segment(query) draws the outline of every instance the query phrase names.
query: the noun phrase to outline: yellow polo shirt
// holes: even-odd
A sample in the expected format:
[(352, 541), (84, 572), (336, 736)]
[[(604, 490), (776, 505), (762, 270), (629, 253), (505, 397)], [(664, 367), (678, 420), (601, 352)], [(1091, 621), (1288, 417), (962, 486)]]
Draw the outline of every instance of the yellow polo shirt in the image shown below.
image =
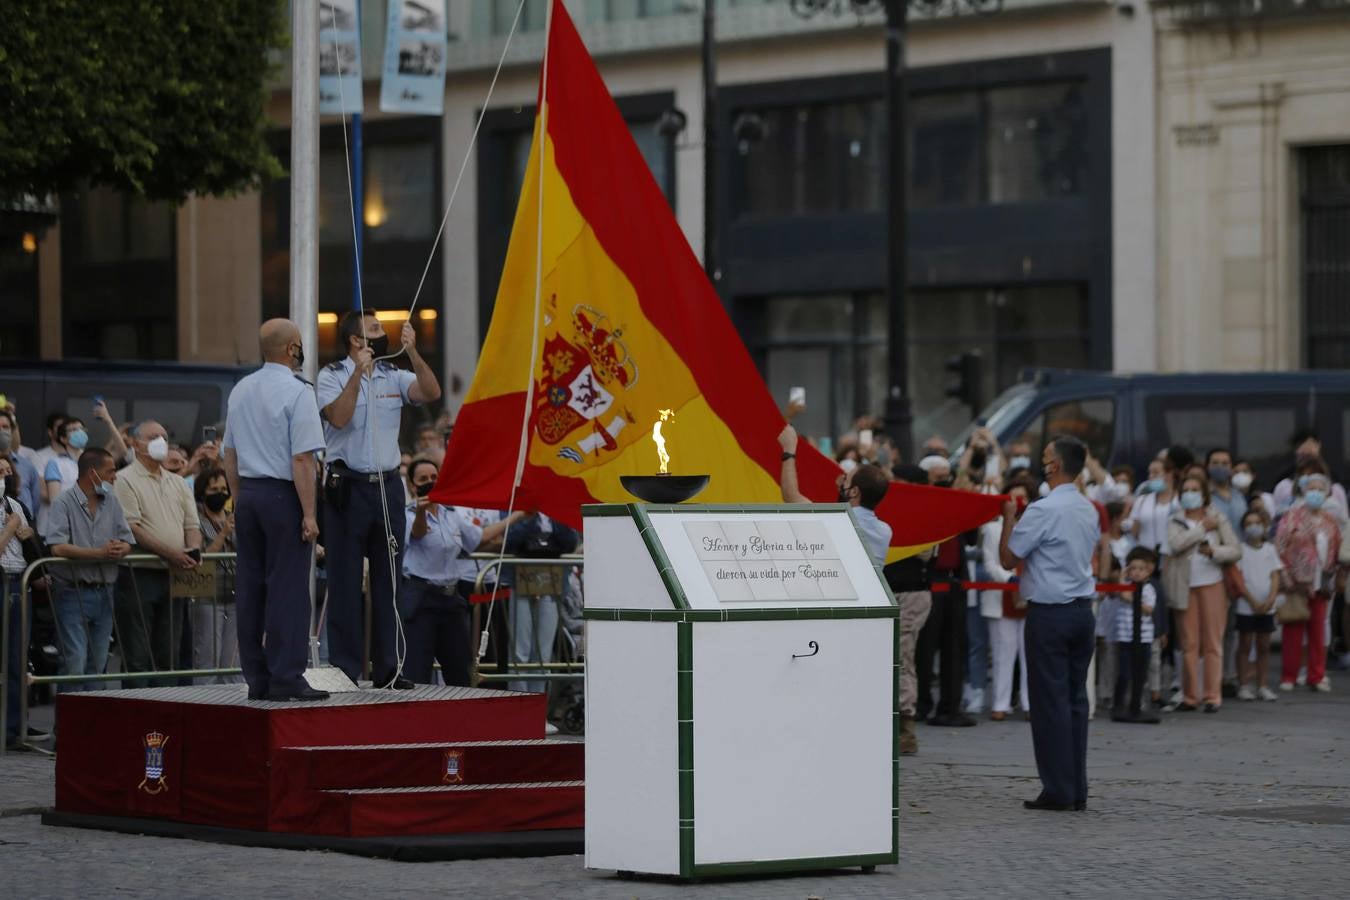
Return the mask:
[(152, 473), (137, 459), (118, 473), (114, 488), (129, 525), (137, 524), (149, 531), (152, 537), (170, 547), (186, 549), (185, 531), (189, 529), (201, 530), (194, 497), (185, 479), (162, 468), (156, 473)]

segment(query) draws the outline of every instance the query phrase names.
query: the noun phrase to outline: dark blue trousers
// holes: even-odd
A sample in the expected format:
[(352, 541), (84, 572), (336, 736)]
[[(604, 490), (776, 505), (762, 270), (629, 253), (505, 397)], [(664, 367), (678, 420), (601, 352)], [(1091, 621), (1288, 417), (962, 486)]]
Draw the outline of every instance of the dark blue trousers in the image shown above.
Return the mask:
[(419, 684), (432, 683), (433, 662), (439, 662), (445, 684), (469, 687), (474, 648), (471, 613), (465, 594), (456, 588), (452, 595), (424, 582), (404, 578), (399, 608), (404, 611), (407, 646), (404, 676)]
[(310, 616), (308, 580), (312, 546), (302, 539), (302, 512), (293, 482), (281, 479), (242, 479), (235, 507), (237, 563), (235, 584), (237, 627), (241, 667), (249, 688), (256, 692), (297, 690), (305, 686), (303, 675), (306, 666)]
[(1086, 802), (1088, 790), (1086, 768), (1088, 719), (1087, 673), (1094, 649), (1095, 619), (1089, 601), (1075, 601), (1064, 605), (1030, 604), (1025, 629), (1025, 638), (1033, 745), (1038, 770), (1043, 786), (1042, 799), (1059, 804), (1081, 804)]
[[(344, 509), (338, 510), (330, 503), (324, 507), (324, 540), (328, 590), (327, 601), (327, 628), (330, 662), (345, 672), (355, 683), (362, 675), (365, 645), (362, 582), (362, 560), (368, 558), (371, 596), (371, 677), (377, 685), (388, 681), (396, 671), (397, 612), (394, 606), (396, 582), (391, 580), (390, 555), (392, 551), (394, 576), (401, 581), (402, 553), (406, 527), (405, 496), (397, 471), (385, 475), (386, 502), (382, 507), (379, 484), (352, 478)], [(396, 543), (392, 550), (387, 541), (385, 519)]]

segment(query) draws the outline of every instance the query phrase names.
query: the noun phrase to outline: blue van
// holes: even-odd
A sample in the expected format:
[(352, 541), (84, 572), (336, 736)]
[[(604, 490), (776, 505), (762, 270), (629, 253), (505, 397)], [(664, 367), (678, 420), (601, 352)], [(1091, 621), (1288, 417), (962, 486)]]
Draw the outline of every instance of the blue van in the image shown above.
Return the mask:
[[(1300, 429), (1315, 428), (1323, 444), (1323, 454), (1334, 475), (1350, 471), (1350, 370), (1237, 373), (1112, 374), (1107, 372), (1036, 368), (1022, 371), (1019, 381), (990, 404), (981, 417), (1003, 445), (1021, 436), (1030, 441), (1037, 464), (1045, 440), (1059, 433), (1075, 435), (1086, 442), (1095, 457), (1109, 465), (1130, 464), (1140, 478), (1159, 449), (1178, 443), (1201, 455), (1215, 447), (1228, 447), (1237, 459), (1251, 463), (1259, 484), (1268, 489), (1292, 466), (1291, 436)], [(957, 440), (963, 449), (969, 427)]]

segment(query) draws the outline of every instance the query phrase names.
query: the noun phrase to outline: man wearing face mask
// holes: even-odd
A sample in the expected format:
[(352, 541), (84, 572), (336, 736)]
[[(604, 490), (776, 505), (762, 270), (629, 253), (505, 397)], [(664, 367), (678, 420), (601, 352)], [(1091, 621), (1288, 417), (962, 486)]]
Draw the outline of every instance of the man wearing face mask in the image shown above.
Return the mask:
[[(41, 490), (44, 510), (49, 509), (57, 497), (73, 486), (78, 476), (77, 460), (88, 444), (88, 434), (80, 420), (67, 417), (59, 428), (61, 452), (52, 454), (46, 461), (42, 475)], [(41, 509), (38, 514), (38, 531), (45, 536), (46, 517)]]
[[(178, 653), (188, 616), (186, 605), (170, 600), (169, 569), (188, 570), (199, 564), (202, 539), (194, 497), (186, 482), (163, 465), (170, 451), (165, 427), (153, 420), (140, 423), (132, 432), (135, 460), (121, 472), (116, 484), (117, 495), (135, 537), (138, 552), (158, 555), (165, 565), (134, 563), (122, 576), (117, 613), (118, 636), (126, 672), (140, 672), (176, 669), (191, 662)], [(172, 680), (157, 679), (145, 683), (156, 686), (171, 686)]]
[(325, 447), (313, 389), (293, 370), (303, 365), (304, 354), (298, 327), (287, 319), (272, 319), (260, 328), (261, 368), (240, 381), (230, 393), (222, 450), (229, 491), (235, 499), (234, 539), (236, 544), (235, 603), (239, 656), (250, 700), (323, 700), (329, 693), (312, 688), (304, 678), (310, 624), (309, 577), (313, 546), (319, 532), (316, 513), (318, 471), (315, 453)]
[(14, 439), (17, 423), (12, 413), (8, 409), (0, 411), (0, 459), (8, 459), (13, 469), (13, 476), (17, 483), (17, 499), (24, 504), (31, 521), (35, 521), (41, 506), (41, 480), (37, 471), (32, 463), (17, 451), (17, 443)]
[(401, 370), (381, 359), (388, 354), (388, 338), (373, 311), (351, 311), (342, 318), (338, 333), (349, 355), (320, 371), (316, 388), (328, 450), (324, 487), (325, 499), (324, 541), (328, 576), (328, 629), (330, 660), (355, 682), (362, 677), (366, 661), (362, 589), (362, 561), (369, 558), (371, 601), (370, 676), (376, 688), (412, 689), (413, 682), (399, 674), (396, 653), (395, 573), (401, 571), (404, 533), (403, 488), (398, 474), (400, 455), (398, 440), (403, 406), (436, 402), (442, 391), (430, 367), (416, 350), (416, 333), (408, 321), (402, 327), (401, 342), (414, 371)]
[[(118, 576), (117, 562), (130, 552), (133, 535), (113, 488), (119, 477), (114, 459), (107, 451), (95, 447), (80, 457), (76, 488), (59, 496), (51, 507), (49, 541), (54, 556), (75, 560), (77, 564), (52, 567), (50, 571), (53, 584), (53, 606), (59, 634), (62, 657), (61, 675), (101, 674), (105, 668), (114, 622), (114, 585)], [(64, 684), (57, 690), (72, 691), (87, 689), (83, 684)]]
[(1241, 523), (1248, 506), (1245, 496), (1238, 490), (1233, 482), (1233, 464), (1231, 452), (1225, 448), (1214, 448), (1209, 451), (1206, 458), (1207, 473), (1211, 489), (1211, 503), (1227, 517), (1236, 533), (1241, 533), (1242, 527)]

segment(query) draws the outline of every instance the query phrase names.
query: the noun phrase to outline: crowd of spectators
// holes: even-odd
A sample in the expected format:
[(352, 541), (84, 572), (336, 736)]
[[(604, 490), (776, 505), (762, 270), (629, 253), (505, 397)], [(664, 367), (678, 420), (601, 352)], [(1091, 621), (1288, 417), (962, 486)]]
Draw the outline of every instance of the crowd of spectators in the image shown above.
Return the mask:
[[(1089, 694), (1093, 704), (1121, 712), (1128, 702), (1134, 642), (1145, 644), (1144, 704), (1166, 712), (1219, 712), (1226, 699), (1272, 702), (1293, 690), (1331, 691), (1329, 668), (1350, 669), (1350, 611), (1345, 604), (1345, 585), (1350, 566), (1350, 540), (1341, 541), (1350, 520), (1345, 491), (1332, 475), (1315, 431), (1293, 434), (1288, 468), (1271, 484), (1261, 484), (1251, 464), (1222, 447), (1163, 447), (1140, 474), (1127, 464), (1108, 467), (1090, 456), (1077, 488), (1099, 509), (1103, 535), (1094, 574), (1107, 589), (1096, 597), (1098, 646)], [(985, 712), (996, 722), (1028, 709), (1021, 628), (1026, 606), (1015, 590), (1019, 575), (998, 565), (999, 520), (938, 546), (920, 580), (1010, 584), (1010, 589), (968, 590), (961, 596), (933, 593), (931, 609), (917, 637), (918, 718), (935, 725), (970, 726)], [(835, 458), (846, 472), (874, 464), (896, 481), (911, 481), (954, 490), (1006, 493), (1033, 503), (1045, 494), (1031, 440), (1019, 437), (1002, 445), (988, 429), (976, 427), (957, 455), (939, 435), (923, 441), (915, 465), (904, 463), (878, 420), (860, 419), (854, 430), (832, 441)], [(1140, 633), (1134, 633), (1135, 593), (1141, 600)], [(1272, 642), (1279, 643), (1280, 661), (1271, 666)]]
[[(1325, 462), (1315, 433), (1296, 434), (1288, 473), (1273, 484), (1260, 484), (1251, 464), (1223, 448), (1165, 447), (1143, 472), (1090, 459), (1078, 487), (1099, 509), (1103, 536), (1094, 575), (1104, 584), (1137, 584), (1144, 620), (1134, 632), (1134, 589), (1105, 590), (1098, 599), (1093, 702), (1119, 708), (1126, 702), (1135, 641), (1146, 644), (1145, 700), (1163, 711), (1219, 711), (1225, 699), (1272, 701), (1299, 687), (1329, 692), (1328, 667), (1347, 668), (1344, 586), (1350, 559), (1346, 494)], [(110, 648), (121, 673), (237, 669), (232, 560), (210, 557), (234, 552), (233, 506), (217, 440), (182, 446), (156, 421), (116, 424), (100, 402), (92, 410), (110, 437), (103, 446), (92, 446), (83, 420), (57, 413), (47, 416), (43, 447), (25, 447), (14, 408), (0, 409), (0, 565), (6, 591), (15, 602), (26, 561), (47, 553), (73, 560), (35, 581), (34, 601), (48, 603), (63, 675), (92, 675), (108, 670)], [(999, 722), (1029, 711), (1023, 636), (1025, 604), (1014, 588), (1019, 577), (996, 558), (1000, 523), (996, 520), (889, 569), (887, 577), (913, 613), (905, 618), (917, 690), (906, 718), (950, 726), (971, 726), (980, 714)], [(427, 496), (443, 462), (450, 422), (445, 417), (415, 430), (401, 458), (406, 515), (399, 609), (408, 640), (404, 669), (414, 680), (466, 684), (477, 643), (470, 629), (471, 596), (482, 564), (468, 556), (485, 552), (552, 558), (578, 549), (581, 535), (540, 513), (439, 507)], [(915, 461), (904, 460), (879, 421), (865, 419), (832, 443), (844, 477), (872, 465), (888, 480), (921, 483), (951, 490), (1005, 493), (1032, 504), (1044, 493), (1033, 442), (1022, 438), (1001, 444), (988, 429), (975, 428), (958, 455), (937, 435), (924, 441)], [(559, 646), (579, 643), (580, 572), (563, 566), (501, 572), (517, 601), (484, 609), (491, 638), (487, 661), (501, 666), (551, 663)], [(212, 571), (201, 596), (184, 599), (170, 592), (170, 573), (196, 570), (206, 559)], [(920, 590), (935, 581), (976, 581), (986, 587), (944, 594)], [(10, 602), (11, 661), (20, 656), (18, 603)], [(547, 684), (522, 672), (514, 688), (541, 691)], [(182, 675), (165, 675), (149, 684), (186, 684)], [(5, 739), (18, 740), (16, 716), (10, 715)], [(16, 669), (8, 673), (12, 698), (22, 683)], [(238, 681), (238, 676), (215, 673), (198, 681)], [(62, 690), (92, 689), (90, 682), (62, 685)], [(1278, 641), (1281, 659), (1271, 665), (1272, 643)], [(159, 559), (123, 562), (130, 553)], [(911, 731), (901, 746), (918, 749)]]

